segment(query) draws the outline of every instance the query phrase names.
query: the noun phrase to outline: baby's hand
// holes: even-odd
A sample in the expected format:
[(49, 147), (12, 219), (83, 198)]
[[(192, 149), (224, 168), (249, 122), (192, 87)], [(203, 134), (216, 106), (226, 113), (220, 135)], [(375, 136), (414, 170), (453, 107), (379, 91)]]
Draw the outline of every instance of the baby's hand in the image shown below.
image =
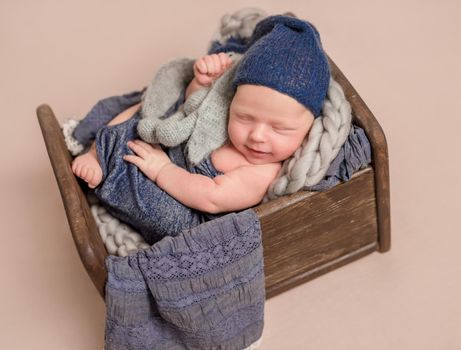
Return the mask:
[(222, 52), (223, 53), (207, 55), (201, 58), (196, 61), (193, 68), (194, 72), (195, 78), (200, 85), (205, 86), (210, 86), (212, 82), (221, 76), (232, 65), (233, 61), (227, 54)]
[(169, 158), (161, 148), (160, 145), (152, 145), (140, 140), (128, 141), (128, 147), (137, 155), (125, 155), (123, 159), (135, 165), (150, 179), (155, 182), (158, 175), (163, 167), (173, 162)]

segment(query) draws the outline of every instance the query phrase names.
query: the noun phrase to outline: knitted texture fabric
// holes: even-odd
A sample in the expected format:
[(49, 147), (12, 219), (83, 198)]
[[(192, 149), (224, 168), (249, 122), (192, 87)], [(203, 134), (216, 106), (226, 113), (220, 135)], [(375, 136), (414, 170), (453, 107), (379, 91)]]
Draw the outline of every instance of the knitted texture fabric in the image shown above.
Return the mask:
[(128, 225), (120, 221), (108, 213), (104, 207), (96, 203), (91, 205), (91, 211), (97, 225), (100, 236), (109, 254), (121, 256), (126, 256), (131, 253), (140, 250), (149, 248), (149, 245), (146, 243), (141, 235), (135, 231)]
[(327, 56), (323, 50), (318, 32), (309, 22), (288, 16), (271, 16), (258, 23), (248, 44), (249, 48), (246, 52), (236, 73), (233, 83), (234, 88), (242, 84), (249, 84), (260, 85), (268, 87), (292, 97), (311, 111), (315, 118), (319, 116), (329, 86), (330, 72)]
[(168, 147), (176, 146), (187, 141), (186, 151), (189, 162), (193, 165), (198, 164), (214, 150), (224, 145), (227, 139), (227, 133), (228, 111), (233, 95), (231, 83), (241, 55), (235, 54), (231, 55), (234, 61), (232, 67), (213, 83), (210, 88), (202, 88), (193, 93), (179, 109), (172, 115), (165, 119), (161, 118), (174, 101), (170, 98), (179, 96), (180, 92), (184, 90), (193, 72), (192, 61), (185, 59), (175, 60), (161, 67), (150, 85), (145, 92), (142, 109), (142, 119), (138, 125), (138, 133), (143, 140), (150, 143), (160, 143)]
[(230, 52), (245, 53), (249, 39), (254, 31), (256, 25), (267, 16), (266, 12), (260, 9), (251, 7), (241, 9), (231, 14), (227, 14), (223, 15), (220, 21), (220, 26), (213, 36), (210, 46), (208, 50), (208, 54), (223, 52)]
[(138, 125), (138, 132), (142, 139), (147, 142), (155, 143), (156, 138), (153, 132), (159, 120), (165, 115), (167, 111), (178, 99), (183, 89), (193, 78), (193, 67), (195, 60), (184, 58), (169, 62), (160, 68), (144, 93), (142, 100), (141, 115), (144, 117)]
[(75, 156), (79, 154), (84, 151), (84, 146), (76, 139), (72, 136), (73, 132), (80, 122), (79, 120), (69, 118), (64, 122), (62, 127), (62, 131), (66, 145), (67, 148), (73, 156)]

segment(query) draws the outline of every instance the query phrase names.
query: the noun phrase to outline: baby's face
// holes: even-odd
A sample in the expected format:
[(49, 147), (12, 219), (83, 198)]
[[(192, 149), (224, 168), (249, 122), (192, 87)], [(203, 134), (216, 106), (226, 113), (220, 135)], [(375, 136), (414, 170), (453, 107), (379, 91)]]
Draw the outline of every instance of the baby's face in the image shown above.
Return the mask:
[(251, 164), (264, 164), (283, 161), (291, 156), (301, 144), (313, 122), (314, 118), (311, 112), (297, 101), (291, 97), (266, 87), (246, 84), (238, 87), (230, 107), (228, 133), (230, 140), (234, 147), (243, 154)]

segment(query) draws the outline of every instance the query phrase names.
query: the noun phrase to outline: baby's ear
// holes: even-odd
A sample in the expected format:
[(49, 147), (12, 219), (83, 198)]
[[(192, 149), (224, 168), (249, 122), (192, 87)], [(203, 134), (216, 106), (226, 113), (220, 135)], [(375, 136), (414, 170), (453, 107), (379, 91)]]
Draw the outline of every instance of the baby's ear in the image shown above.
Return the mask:
[(305, 111), (307, 122), (308, 122), (311, 127), (315, 119), (315, 116), (314, 115), (310, 109), (306, 108), (306, 111)]
[(306, 139), (308, 137), (311, 129), (312, 129), (315, 119), (314, 115), (310, 110), (306, 108), (305, 116), (306, 120), (307, 128), (305, 136)]

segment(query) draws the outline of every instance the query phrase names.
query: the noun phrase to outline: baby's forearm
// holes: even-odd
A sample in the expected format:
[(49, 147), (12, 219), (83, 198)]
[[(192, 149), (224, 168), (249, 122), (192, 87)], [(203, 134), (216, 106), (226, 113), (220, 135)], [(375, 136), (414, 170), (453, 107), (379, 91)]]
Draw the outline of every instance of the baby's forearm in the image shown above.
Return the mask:
[(204, 86), (199, 83), (198, 82), (196, 78), (194, 78), (189, 84), (186, 89), (185, 96), (186, 101), (188, 97), (194, 92), (202, 88), (204, 88)]
[(217, 184), (212, 179), (200, 174), (193, 174), (173, 163), (170, 163), (163, 167), (157, 176), (156, 181), (157, 185), (174, 198), (186, 206), (205, 212), (212, 213), (216, 211), (216, 208), (211, 199), (213, 193), (216, 189)]

